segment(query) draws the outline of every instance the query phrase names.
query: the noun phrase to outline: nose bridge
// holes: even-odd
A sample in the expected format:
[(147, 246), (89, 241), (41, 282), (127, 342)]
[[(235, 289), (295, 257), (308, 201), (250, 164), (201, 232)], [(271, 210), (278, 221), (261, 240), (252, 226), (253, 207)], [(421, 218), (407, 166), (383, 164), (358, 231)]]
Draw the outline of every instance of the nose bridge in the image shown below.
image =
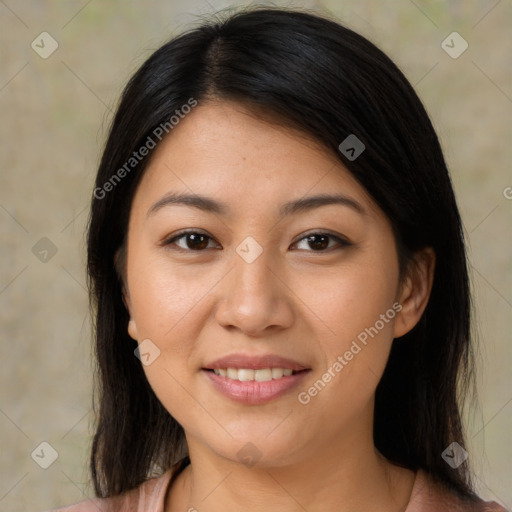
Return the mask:
[(262, 331), (270, 325), (288, 326), (292, 318), (290, 306), (286, 292), (286, 288), (280, 283), (272, 251), (263, 247), (254, 240), (249, 237), (236, 248), (233, 262), (234, 268), (229, 274), (228, 283), (224, 290), (222, 305), (218, 312), (218, 321), (225, 326), (232, 325), (248, 333), (254, 334)]
[[(241, 243), (236, 250), (236, 254), (234, 264), (234, 270), (232, 273), (233, 284), (232, 291), (232, 297), (237, 299), (242, 307), (248, 307), (251, 303), (256, 301), (264, 303), (266, 305), (274, 300), (276, 290), (275, 273), (272, 269), (271, 250), (265, 249), (252, 239)], [(264, 304), (259, 304), (260, 309)]]
[[(273, 278), (275, 279), (271, 266), (276, 264), (275, 251), (267, 241), (262, 241), (262, 236), (258, 236), (259, 241), (252, 236), (246, 236), (236, 247), (233, 261), (234, 267), (233, 278), (236, 279), (242, 289), (249, 287), (253, 292), (253, 294), (257, 294), (261, 291), (269, 291), (268, 286)], [(267, 286), (267, 290), (263, 289)]]

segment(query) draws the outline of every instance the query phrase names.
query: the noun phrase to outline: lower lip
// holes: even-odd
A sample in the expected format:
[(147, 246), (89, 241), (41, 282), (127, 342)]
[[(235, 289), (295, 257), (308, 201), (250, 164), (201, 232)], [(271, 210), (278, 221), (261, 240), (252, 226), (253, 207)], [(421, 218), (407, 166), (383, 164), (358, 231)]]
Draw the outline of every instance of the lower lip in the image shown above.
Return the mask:
[(245, 404), (254, 405), (266, 403), (279, 397), (299, 385), (299, 384), (309, 372), (309, 370), (302, 371), (294, 374), (269, 381), (260, 382), (254, 381), (242, 381), (230, 379), (216, 374), (212, 371), (202, 370), (204, 374), (208, 377), (216, 389), (225, 396), (237, 402)]

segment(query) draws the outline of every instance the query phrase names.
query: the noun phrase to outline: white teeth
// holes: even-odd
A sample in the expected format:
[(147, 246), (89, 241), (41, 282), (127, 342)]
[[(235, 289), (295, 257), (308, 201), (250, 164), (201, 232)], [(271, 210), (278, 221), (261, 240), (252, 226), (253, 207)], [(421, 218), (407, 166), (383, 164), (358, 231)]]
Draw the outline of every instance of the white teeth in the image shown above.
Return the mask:
[(274, 368), (256, 369), (258, 370), (246, 369), (226, 368), (228, 369), (215, 369), (213, 370), (215, 374), (234, 380), (245, 381), (252, 381), (263, 382), (281, 378), (284, 376), (288, 376), (292, 375), (293, 371), (292, 369)]
[(272, 371), (272, 378), (274, 379), (278, 379), (284, 376), (284, 369), (280, 368), (274, 368), (270, 371)]
[(238, 380), (243, 381), (253, 381), (254, 379), (254, 375), (255, 371), (252, 369), (239, 369), (238, 372)]
[(272, 373), (271, 369), (267, 368), (268, 369), (261, 369), (255, 370), (254, 375), (255, 380), (259, 382), (271, 381), (272, 379)]

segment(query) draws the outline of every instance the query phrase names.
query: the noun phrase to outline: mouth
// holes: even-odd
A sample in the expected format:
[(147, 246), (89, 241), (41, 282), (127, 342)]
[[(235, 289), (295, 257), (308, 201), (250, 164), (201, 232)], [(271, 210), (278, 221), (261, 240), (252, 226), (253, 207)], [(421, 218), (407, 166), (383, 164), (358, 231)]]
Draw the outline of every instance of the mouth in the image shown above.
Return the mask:
[(267, 368), (258, 369), (244, 368), (227, 368), (203, 369), (207, 371), (212, 372), (216, 375), (232, 380), (236, 380), (242, 382), (266, 382), (280, 379), (303, 372), (308, 371), (307, 369), (297, 371), (290, 368), (272, 368)]
[(201, 373), (206, 377), (208, 382), (217, 392), (233, 401), (249, 405), (263, 404), (277, 399), (287, 393), (297, 386), (312, 369), (291, 359), (273, 355), (253, 356), (234, 354), (214, 361), (201, 368)]

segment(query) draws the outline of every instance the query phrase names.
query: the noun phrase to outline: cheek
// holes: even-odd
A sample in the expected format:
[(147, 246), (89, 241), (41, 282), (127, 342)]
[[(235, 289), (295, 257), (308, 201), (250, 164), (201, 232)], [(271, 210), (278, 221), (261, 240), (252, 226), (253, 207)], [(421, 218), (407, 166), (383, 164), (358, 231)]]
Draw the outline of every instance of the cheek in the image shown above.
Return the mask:
[(131, 315), (137, 327), (137, 337), (139, 344), (148, 340), (157, 347), (152, 349), (159, 355), (150, 365), (144, 366), (144, 370), (153, 388), (156, 392), (164, 386), (168, 388), (170, 376), (163, 370), (168, 368), (171, 361), (181, 360), (181, 368), (188, 355), (191, 346), (183, 338), (184, 333), (179, 330), (183, 321), (191, 307), (193, 293), (190, 286), (185, 287), (175, 273), (164, 267), (159, 262), (143, 251), (138, 252), (135, 246), (130, 255), (128, 263), (128, 285), (131, 303)]
[[(128, 282), (132, 307), (132, 316), (136, 323), (138, 341), (149, 339), (161, 350), (158, 359), (150, 366), (144, 367), (150, 381), (160, 379), (169, 380), (169, 374), (158, 375), (161, 368), (165, 368), (182, 381), (189, 378), (197, 369), (197, 340), (201, 338), (201, 332), (208, 319), (209, 295), (215, 291), (215, 285), (220, 282), (225, 272), (224, 268), (213, 267), (200, 269), (199, 266), (171, 263), (165, 253), (142, 249), (138, 252), (134, 246), (128, 265)], [(165, 382), (164, 386), (169, 387), (169, 382)]]
[(179, 418), (186, 417), (189, 411), (194, 411), (197, 405), (185, 390), (190, 387), (188, 381), (192, 373), (198, 369), (194, 367), (195, 340), (199, 337), (201, 323), (190, 319), (196, 319), (201, 299), (208, 289), (207, 282), (190, 277), (186, 269), (171, 265), (163, 259), (143, 250), (138, 253), (134, 250), (128, 266), (129, 286), (132, 309), (132, 315), (137, 327), (137, 335), (139, 343), (149, 339), (157, 348), (157, 357), (148, 365), (144, 365), (143, 369), (153, 391), (172, 416)]
[[(385, 255), (374, 253), (356, 258), (350, 263), (331, 268), (329, 272), (319, 269), (298, 276), (293, 284), (293, 290), (310, 311), (314, 313), (318, 320), (318, 325), (325, 327), (326, 337), (321, 339), (329, 340), (328, 346), (331, 350), (338, 349), (375, 323), (393, 304), (395, 300), (398, 280), (398, 267), (392, 258), (388, 259)], [(381, 330), (387, 335), (391, 333), (392, 322), (388, 322)]]
[(136, 321), (140, 336), (153, 337), (162, 341), (168, 337), (171, 344), (177, 338), (173, 334), (184, 320), (191, 314), (202, 299), (215, 282), (215, 276), (204, 273), (198, 276), (198, 271), (191, 266), (171, 264), (163, 252), (153, 252), (144, 248), (139, 251), (134, 247), (128, 266), (129, 286), (133, 317)]
[[(358, 259), (358, 263), (346, 268), (341, 267), (329, 277), (315, 280), (314, 294), (310, 291), (306, 296), (307, 286), (313, 283), (308, 279), (302, 282), (303, 288), (298, 291), (298, 295), (308, 297), (307, 304), (312, 311), (317, 312), (321, 321), (317, 324), (326, 326), (326, 335), (318, 337), (323, 357), (322, 366), (315, 377), (326, 384), (324, 389), (322, 382), (315, 386), (320, 391), (317, 395), (319, 403), (331, 410), (350, 410), (364, 407), (372, 397), (386, 365), (393, 339), (393, 328), (399, 305), (395, 302), (398, 279), (398, 267), (391, 252)], [(333, 407), (335, 403), (339, 408)]]

